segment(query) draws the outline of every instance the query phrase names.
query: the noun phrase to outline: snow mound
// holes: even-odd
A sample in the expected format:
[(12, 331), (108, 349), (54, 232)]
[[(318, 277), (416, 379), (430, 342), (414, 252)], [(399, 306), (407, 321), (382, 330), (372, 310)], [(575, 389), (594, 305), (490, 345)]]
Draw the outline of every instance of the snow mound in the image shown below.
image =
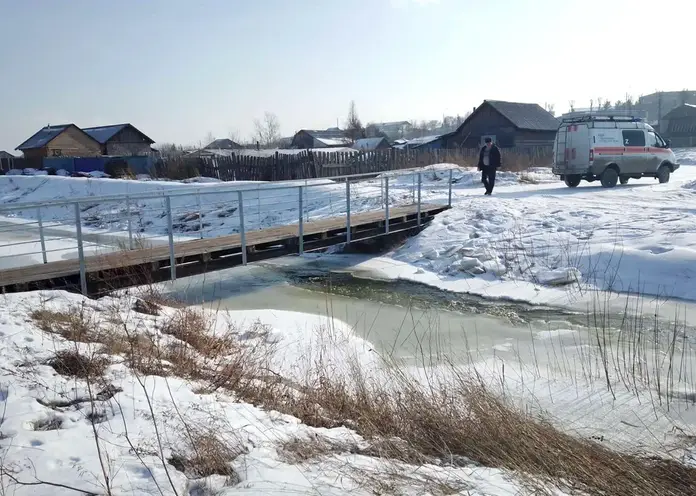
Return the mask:
[(550, 270), (540, 270), (535, 272), (535, 279), (541, 284), (554, 286), (572, 284), (581, 281), (582, 275), (578, 269), (573, 267), (569, 268), (561, 268)]

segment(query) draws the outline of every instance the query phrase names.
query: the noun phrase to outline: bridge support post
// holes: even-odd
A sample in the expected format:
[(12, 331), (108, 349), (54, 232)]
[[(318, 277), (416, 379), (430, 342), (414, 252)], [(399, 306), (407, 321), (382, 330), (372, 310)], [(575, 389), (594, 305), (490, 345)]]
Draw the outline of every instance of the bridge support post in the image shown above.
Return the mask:
[(388, 234), (389, 232), (389, 177), (385, 177), (385, 233)]
[(421, 226), (421, 191), (422, 177), (420, 171), (417, 175), (417, 226)]
[(351, 243), (351, 211), (350, 188), (350, 178), (346, 178), (346, 241), (348, 244)]
[(134, 247), (133, 242), (132, 223), (131, 206), (130, 199), (127, 195), (126, 200), (126, 206), (127, 224), (129, 240), (129, 250), (133, 250)]
[(81, 291), (84, 296), (87, 296), (87, 291), (86, 268), (83, 242), (80, 207), (79, 203), (75, 203), (74, 206), (76, 229), (76, 234), (78, 249), (79, 266), (80, 276)]
[(240, 227), (241, 246), (242, 264), (247, 266), (247, 254), (246, 237), (244, 221), (244, 217), (243, 194), (241, 190), (237, 192), (238, 200), (238, 207)]
[(452, 207), (452, 202), (453, 174), (453, 169), (449, 169), (449, 179), (448, 200), (448, 207)]
[(174, 243), (173, 232), (173, 226), (171, 206), (171, 198), (166, 195), (165, 200), (167, 217), (169, 241), (170, 274), (170, 280), (175, 282), (176, 278), (176, 263)]
[(300, 185), (298, 192), (298, 200), (299, 212), (298, 227), (299, 249), (299, 254), (302, 255), (304, 251), (303, 240), (303, 233), (304, 229), (303, 220), (303, 189)]
[(40, 239), (40, 243), (42, 252), (43, 263), (46, 264), (47, 262), (47, 255), (46, 251), (45, 238), (43, 230), (43, 226), (41, 212), (41, 207), (37, 207), (37, 216)]

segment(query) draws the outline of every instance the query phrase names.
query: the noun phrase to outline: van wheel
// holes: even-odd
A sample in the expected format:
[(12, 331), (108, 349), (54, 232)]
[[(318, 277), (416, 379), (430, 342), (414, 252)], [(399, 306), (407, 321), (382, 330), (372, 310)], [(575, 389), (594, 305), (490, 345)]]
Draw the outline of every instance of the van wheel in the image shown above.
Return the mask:
[(670, 170), (668, 166), (664, 165), (658, 169), (657, 174), (656, 176), (659, 181), (659, 183), (663, 184), (664, 183), (668, 183), (670, 178)]
[(580, 184), (581, 180), (582, 179), (580, 175), (568, 175), (564, 176), (564, 181), (567, 187), (574, 188), (576, 187)]
[(619, 178), (620, 184), (624, 185), (627, 184), (630, 178), (626, 176), (620, 176)]
[(615, 187), (618, 181), (619, 177), (618, 173), (615, 169), (611, 168), (607, 168), (601, 175), (600, 179), (601, 183), (604, 188), (611, 188)]

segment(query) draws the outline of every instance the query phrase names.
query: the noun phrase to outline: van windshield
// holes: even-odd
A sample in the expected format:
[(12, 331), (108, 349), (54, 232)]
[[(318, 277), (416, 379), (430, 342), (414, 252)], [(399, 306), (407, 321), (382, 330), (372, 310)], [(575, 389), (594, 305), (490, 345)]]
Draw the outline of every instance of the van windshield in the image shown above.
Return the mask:
[(650, 131), (646, 134), (648, 134), (648, 146), (655, 147), (664, 148), (665, 144), (661, 137), (654, 132)]

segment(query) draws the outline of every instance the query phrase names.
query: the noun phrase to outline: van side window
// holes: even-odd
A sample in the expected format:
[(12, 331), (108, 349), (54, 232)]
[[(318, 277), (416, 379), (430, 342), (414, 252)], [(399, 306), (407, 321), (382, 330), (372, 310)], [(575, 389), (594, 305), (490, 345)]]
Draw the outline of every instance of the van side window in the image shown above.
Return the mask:
[(648, 146), (653, 147), (662, 147), (663, 145), (661, 141), (662, 141), (657, 135), (656, 133), (648, 131)]
[(622, 133), (624, 142), (624, 146), (644, 147), (646, 143), (644, 130), (623, 130)]

